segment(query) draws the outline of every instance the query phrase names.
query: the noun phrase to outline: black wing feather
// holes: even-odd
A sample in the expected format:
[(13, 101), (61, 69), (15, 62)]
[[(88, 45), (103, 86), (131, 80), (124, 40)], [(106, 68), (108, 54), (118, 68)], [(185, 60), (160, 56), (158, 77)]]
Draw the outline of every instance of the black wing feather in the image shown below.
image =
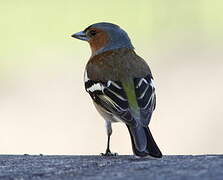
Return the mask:
[(141, 121), (146, 127), (149, 123), (152, 115), (153, 110), (155, 109), (156, 99), (155, 92), (155, 88), (153, 83), (153, 79), (151, 75), (150, 74), (143, 78), (134, 78), (136, 96), (137, 98), (138, 105), (140, 108)]
[[(130, 112), (127, 97), (122, 86), (121, 82), (115, 81), (110, 81), (106, 82), (90, 80), (88, 79), (85, 83), (85, 88), (95, 102), (101, 106), (109, 112), (114, 114), (126, 123), (129, 124), (129, 123), (134, 124), (133, 118)], [(102, 89), (93, 88), (94, 84), (95, 86), (96, 84), (100, 85)]]
[[(135, 122), (129, 108), (129, 106), (126, 94), (121, 83), (122, 82), (116, 81), (106, 81), (108, 82), (96, 81), (88, 79), (85, 82), (85, 88), (95, 102), (100, 105), (109, 112), (114, 114), (127, 123), (135, 124)], [(135, 91), (138, 104), (140, 111), (141, 118), (140, 119), (141, 123), (146, 126), (148, 125), (152, 115), (153, 110), (155, 109), (156, 98), (155, 93), (155, 88), (153, 84), (153, 79), (151, 75), (147, 75), (146, 77), (140, 78), (136, 78), (134, 79)]]

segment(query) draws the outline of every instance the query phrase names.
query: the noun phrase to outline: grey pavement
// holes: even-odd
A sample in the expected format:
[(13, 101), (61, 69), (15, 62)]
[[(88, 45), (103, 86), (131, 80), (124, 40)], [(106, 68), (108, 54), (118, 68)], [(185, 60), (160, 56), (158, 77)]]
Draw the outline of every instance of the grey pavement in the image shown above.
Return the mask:
[(137, 158), (133, 156), (117, 156), (113, 157), (91, 156), (52, 156), (38, 155), (34, 156), (28, 155), (0, 155), (0, 180), (77, 180), (129, 180), (180, 180), (223, 180), (223, 155), (206, 155), (190, 156), (186, 155), (174, 156), (165, 156), (161, 159), (147, 158)]

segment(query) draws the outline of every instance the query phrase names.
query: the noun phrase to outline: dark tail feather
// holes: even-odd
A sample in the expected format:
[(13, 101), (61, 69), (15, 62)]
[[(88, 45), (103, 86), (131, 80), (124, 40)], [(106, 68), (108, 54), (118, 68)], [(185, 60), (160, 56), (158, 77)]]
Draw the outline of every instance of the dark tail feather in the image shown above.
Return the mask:
[(143, 157), (149, 155), (157, 158), (161, 158), (162, 156), (162, 154), (153, 138), (153, 137), (148, 127), (143, 127), (139, 125), (138, 127), (132, 127), (128, 125), (127, 125), (130, 135), (132, 144), (132, 148), (135, 155)]

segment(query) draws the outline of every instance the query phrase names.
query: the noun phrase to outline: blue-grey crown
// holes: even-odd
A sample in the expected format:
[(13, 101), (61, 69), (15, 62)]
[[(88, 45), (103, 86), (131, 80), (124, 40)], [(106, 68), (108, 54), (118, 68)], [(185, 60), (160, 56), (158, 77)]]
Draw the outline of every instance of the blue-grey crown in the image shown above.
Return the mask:
[(109, 43), (103, 48), (99, 50), (98, 50), (97, 54), (105, 51), (117, 49), (121, 48), (125, 48), (134, 49), (134, 48), (131, 42), (130, 38), (129, 38), (127, 33), (117, 25), (115, 24), (104, 22), (100, 22), (102, 23), (97, 23), (90, 26), (87, 29), (91, 27), (99, 28), (104, 30), (109, 33)]

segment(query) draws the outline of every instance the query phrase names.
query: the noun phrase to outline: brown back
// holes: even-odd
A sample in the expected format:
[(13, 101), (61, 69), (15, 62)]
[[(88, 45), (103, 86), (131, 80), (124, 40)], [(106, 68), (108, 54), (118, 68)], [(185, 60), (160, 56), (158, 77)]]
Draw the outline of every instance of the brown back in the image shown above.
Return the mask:
[(88, 77), (92, 80), (108, 81), (109, 80), (116, 81), (120, 81), (125, 79), (141, 77), (145, 77), (146, 75), (151, 74), (150, 68), (149, 67), (145, 61), (134, 52), (135, 51), (131, 49), (121, 48), (123, 49), (118, 49), (104, 52), (95, 56), (91, 57), (86, 66), (87, 70)]

